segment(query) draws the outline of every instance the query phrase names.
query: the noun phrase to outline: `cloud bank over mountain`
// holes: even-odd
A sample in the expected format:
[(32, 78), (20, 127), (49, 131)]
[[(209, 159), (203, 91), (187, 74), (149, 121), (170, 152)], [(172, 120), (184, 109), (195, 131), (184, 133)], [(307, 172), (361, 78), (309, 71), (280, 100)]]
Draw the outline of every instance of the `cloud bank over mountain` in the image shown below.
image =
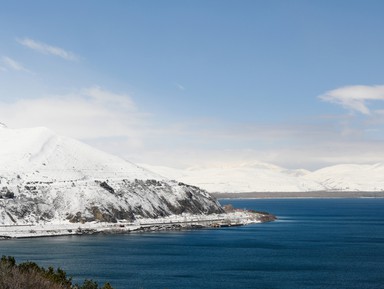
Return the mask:
[(0, 121), (12, 128), (46, 126), (61, 134), (73, 137), (106, 151), (137, 162), (181, 168), (222, 163), (232, 165), (247, 161), (258, 161), (277, 164), (283, 167), (314, 169), (343, 163), (372, 164), (384, 161), (383, 49), (384, 45), (382, 34), (384, 4), (379, 1), (335, 5), (331, 2), (289, 5), (282, 1), (225, 1), (218, 6), (209, 1), (163, 3), (154, 1), (155, 13), (144, 3), (119, 2), (108, 5), (90, 1), (75, 4), (67, 1), (48, 5), (43, 1), (36, 0), (32, 3), (23, 3), (23, 10), (17, 0), (7, 3), (0, 11), (0, 25), (7, 28), (0, 36)]

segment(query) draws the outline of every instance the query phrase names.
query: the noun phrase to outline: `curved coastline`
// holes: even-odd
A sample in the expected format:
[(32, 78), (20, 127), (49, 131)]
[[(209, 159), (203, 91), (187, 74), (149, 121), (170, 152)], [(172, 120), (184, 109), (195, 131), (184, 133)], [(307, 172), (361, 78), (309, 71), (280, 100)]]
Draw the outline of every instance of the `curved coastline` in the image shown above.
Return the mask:
[(177, 230), (183, 230), (203, 228), (215, 228), (237, 226), (241, 226), (249, 224), (261, 223), (274, 221), (276, 217), (270, 213), (235, 209), (234, 211), (222, 214), (202, 215), (176, 215), (162, 218), (150, 219), (140, 219), (133, 222), (127, 222), (121, 221), (117, 223), (92, 222), (84, 223), (72, 223), (65, 221), (58, 223), (47, 223), (24, 225), (6, 225), (0, 226), (0, 239), (27, 238), (48, 237), (70, 235), (110, 234), (122, 234), (138, 232)]
[(384, 198), (384, 191), (365, 192), (359, 191), (311, 191), (307, 192), (254, 192), (232, 193), (210, 193), (218, 199), (269, 199), (300, 198), (362, 198)]

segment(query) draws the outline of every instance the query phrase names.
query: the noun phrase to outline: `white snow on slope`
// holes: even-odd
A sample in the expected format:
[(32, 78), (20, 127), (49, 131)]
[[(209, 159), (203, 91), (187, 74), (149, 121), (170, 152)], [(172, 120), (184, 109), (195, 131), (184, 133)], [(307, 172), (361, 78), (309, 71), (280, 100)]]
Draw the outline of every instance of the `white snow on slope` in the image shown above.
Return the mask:
[(329, 190), (354, 191), (384, 191), (384, 164), (378, 163), (379, 164), (369, 165), (345, 164), (332, 166), (321, 169), (305, 176), (304, 179), (315, 181), (322, 184)]
[(235, 166), (195, 167), (184, 170), (158, 166), (141, 165), (170, 179), (176, 179), (186, 183), (198, 186), (212, 193), (235, 193), (258, 192), (298, 192), (321, 191), (384, 191), (384, 164), (366, 165), (358, 165), (354, 164), (331, 166), (312, 172), (303, 169), (293, 170), (289, 170), (270, 164), (253, 162)]
[(57, 135), (45, 128), (21, 129), (16, 130), (0, 127), (0, 225), (17, 225), (32, 224), (44, 222), (60, 222), (67, 220), (74, 222), (88, 222), (92, 221), (115, 222), (119, 219), (133, 220), (138, 217), (146, 217), (153, 218), (183, 213), (206, 214), (223, 212), (220, 206), (209, 194), (197, 188), (170, 181), (165, 178), (124, 160), (100, 151), (78, 141)]
[(309, 171), (301, 170), (287, 170), (277, 166), (264, 163), (254, 162), (231, 166), (203, 167), (195, 167), (184, 170), (180, 170), (157, 166), (141, 165), (170, 179), (176, 179), (186, 183), (198, 186), (210, 192), (228, 193), (245, 192), (293, 192), (316, 191), (325, 190), (324, 186), (315, 181), (302, 178), (303, 175), (310, 173)]
[(92, 178), (127, 179), (154, 179), (159, 180), (163, 179), (162, 177), (112, 155), (102, 152), (76, 140), (56, 135), (51, 131), (45, 128), (19, 129), (16, 130), (3, 128), (0, 131), (0, 175), (7, 176), (14, 174), (22, 175), (25, 180), (40, 181), (55, 181), (76, 180)]

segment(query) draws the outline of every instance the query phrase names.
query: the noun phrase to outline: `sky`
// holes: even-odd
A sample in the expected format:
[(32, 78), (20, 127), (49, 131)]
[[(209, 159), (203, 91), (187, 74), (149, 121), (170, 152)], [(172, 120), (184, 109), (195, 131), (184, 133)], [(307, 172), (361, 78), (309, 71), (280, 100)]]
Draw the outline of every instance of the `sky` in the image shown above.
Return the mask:
[(288, 168), (302, 168), (313, 170), (326, 166), (343, 163), (374, 164), (384, 160), (384, 0), (345, 0), (323, 1), (291, 0), (172, 0), (56, 1), (0, 0), (0, 121), (10, 128), (45, 126), (60, 134), (78, 139), (98, 148), (137, 163), (184, 168), (195, 166), (227, 166), (250, 162), (268, 162)]

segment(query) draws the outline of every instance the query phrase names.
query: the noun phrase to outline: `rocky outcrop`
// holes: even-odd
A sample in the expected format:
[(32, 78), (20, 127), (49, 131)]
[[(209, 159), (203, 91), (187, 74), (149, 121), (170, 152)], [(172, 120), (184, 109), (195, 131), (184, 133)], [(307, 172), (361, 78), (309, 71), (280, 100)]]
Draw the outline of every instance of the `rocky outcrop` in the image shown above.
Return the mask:
[(215, 199), (206, 192), (196, 187), (172, 181), (144, 180), (137, 180), (131, 181), (125, 179), (121, 180), (102, 180), (62, 182), (58, 183), (30, 182), (24, 184), (20, 182), (12, 188), (3, 187), (0, 202), (0, 224), (23, 224), (45, 222), (65, 219), (74, 222), (82, 223), (96, 221), (113, 223), (121, 220), (132, 221), (138, 218), (154, 218), (186, 213), (195, 214), (205, 214), (222, 213), (223, 209)]
[(130, 221), (140, 218), (154, 218), (186, 213), (195, 214), (202, 214), (221, 213), (222, 209), (215, 199), (206, 192), (196, 187), (172, 181), (118, 157), (109, 154), (98, 150), (76, 140), (60, 136), (45, 128), (38, 128), (14, 130), (6, 128), (1, 128), (0, 136), (0, 225), (13, 225), (34, 224), (44, 222), (59, 222), (68, 221), (76, 223), (82, 223), (95, 221), (112, 223), (121, 220)]

